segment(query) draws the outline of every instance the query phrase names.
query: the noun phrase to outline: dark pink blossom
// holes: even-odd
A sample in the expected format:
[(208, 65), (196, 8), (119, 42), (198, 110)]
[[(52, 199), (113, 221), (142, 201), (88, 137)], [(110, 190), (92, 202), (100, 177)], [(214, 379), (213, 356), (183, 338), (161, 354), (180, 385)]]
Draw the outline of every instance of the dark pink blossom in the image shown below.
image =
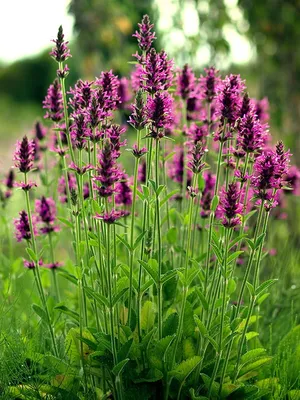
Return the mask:
[(47, 94), (44, 101), (43, 102), (43, 108), (47, 110), (46, 114), (45, 114), (44, 118), (50, 119), (55, 122), (58, 122), (62, 120), (64, 116), (63, 103), (62, 98), (61, 87), (58, 80), (56, 78), (53, 83), (48, 89)]
[(189, 64), (185, 64), (183, 68), (177, 72), (177, 90), (176, 94), (180, 96), (183, 100), (187, 100), (193, 93), (195, 89), (195, 82), (196, 80), (195, 75), (192, 69), (187, 65)]
[(252, 153), (257, 151), (261, 149), (264, 143), (264, 138), (265, 140), (266, 133), (265, 129), (257, 118), (255, 114), (249, 112), (243, 116), (239, 121), (237, 125), (237, 133), (238, 131), (237, 144), (247, 153)]
[(112, 224), (114, 223), (125, 215), (125, 211), (112, 209), (110, 212), (106, 212), (102, 214), (97, 214), (93, 217), (97, 219), (103, 220), (103, 222), (108, 224)]
[(63, 29), (61, 25), (58, 30), (57, 39), (51, 41), (55, 43), (55, 46), (50, 53), (51, 56), (58, 62), (63, 62), (69, 58), (71, 57), (70, 51), (67, 46), (69, 42), (66, 42), (64, 39)]
[[(66, 186), (65, 177), (63, 176), (62, 175), (58, 182), (58, 192), (60, 195), (59, 199), (61, 203), (66, 203), (67, 201), (67, 190)], [(77, 190), (77, 186), (76, 179), (74, 175), (75, 174), (68, 173), (68, 182), (69, 190)]]
[(126, 140), (122, 141), (120, 140), (122, 135), (126, 132), (126, 127), (123, 126), (123, 127), (117, 124), (112, 124), (106, 131), (107, 139), (109, 137), (112, 148), (113, 153), (114, 151), (114, 156), (115, 158), (119, 158), (121, 154), (120, 149), (121, 147), (126, 145)]
[(142, 130), (145, 126), (147, 122), (145, 108), (145, 106), (143, 98), (143, 94), (141, 90), (138, 90), (135, 100), (134, 104), (132, 104), (131, 109), (132, 107), (132, 112), (129, 118), (128, 123), (138, 130)]
[[(19, 218), (14, 220), (15, 230), (15, 235), (18, 242), (22, 241), (23, 239), (26, 240), (30, 240), (31, 238), (31, 234), (29, 221), (27, 212), (24, 210), (19, 213)], [(37, 235), (36, 222), (35, 218), (32, 218), (33, 232), (34, 235)]]
[(121, 205), (128, 206), (132, 204), (132, 191), (129, 184), (128, 176), (124, 173), (121, 174), (119, 182), (116, 183), (116, 193), (115, 200), (117, 205)]
[(123, 109), (125, 108), (127, 102), (129, 102), (131, 98), (131, 95), (129, 89), (129, 83), (127, 78), (125, 77), (123, 77), (119, 79), (118, 93), (119, 101), (118, 108)]
[(148, 97), (146, 107), (146, 112), (148, 119), (150, 123), (150, 133), (152, 137), (157, 138), (165, 135), (160, 129), (166, 128), (172, 123), (173, 119), (173, 98), (166, 92), (157, 92), (154, 97)]
[[(29, 261), (25, 259), (23, 261), (24, 267), (30, 269), (34, 269), (36, 266), (34, 262), (33, 261)], [(38, 263), (39, 266), (42, 266), (43, 264), (43, 262), (41, 258)]]
[(22, 140), (23, 141), (18, 141), (16, 145), (16, 150), (14, 154), (14, 162), (15, 167), (19, 169), (20, 172), (24, 173), (28, 173), (33, 167), (34, 158), (35, 150), (35, 145), (33, 140), (28, 140), (27, 136), (24, 136)]
[(243, 209), (243, 205), (240, 200), (241, 196), (241, 192), (239, 188), (237, 183), (229, 183), (227, 191), (225, 188), (222, 189), (220, 197), (220, 202), (218, 208), (218, 217), (222, 220), (222, 224), (226, 227), (231, 228), (241, 224), (241, 218), (240, 214), (242, 213)]
[(78, 80), (75, 85), (74, 88), (70, 88), (69, 92), (72, 96), (69, 102), (73, 110), (73, 112), (82, 111), (86, 110), (90, 104), (92, 96), (93, 90), (91, 87), (93, 83), (92, 81), (86, 81)]
[(56, 219), (56, 212), (57, 214), (55, 201), (51, 197), (47, 198), (43, 196), (42, 195), (41, 199), (37, 199), (35, 202), (35, 211), (37, 215), (37, 222), (41, 223), (43, 224), (41, 228), (40, 229), (41, 233), (46, 234), (48, 234), (52, 232), (56, 232), (60, 229), (59, 228), (55, 223)]
[(221, 81), (219, 76), (218, 73), (220, 72), (213, 67), (209, 67), (211, 68), (205, 68), (204, 70), (206, 74), (205, 76), (201, 76), (200, 79), (200, 94), (201, 98), (205, 100), (209, 103), (213, 101), (216, 96), (217, 92), (217, 88)]
[(138, 44), (139, 47), (142, 52), (146, 52), (151, 48), (152, 42), (156, 39), (155, 32), (152, 31), (154, 25), (150, 23), (150, 20), (148, 15), (144, 15), (142, 19), (141, 23), (138, 23), (139, 31), (136, 31), (132, 36), (137, 38)]

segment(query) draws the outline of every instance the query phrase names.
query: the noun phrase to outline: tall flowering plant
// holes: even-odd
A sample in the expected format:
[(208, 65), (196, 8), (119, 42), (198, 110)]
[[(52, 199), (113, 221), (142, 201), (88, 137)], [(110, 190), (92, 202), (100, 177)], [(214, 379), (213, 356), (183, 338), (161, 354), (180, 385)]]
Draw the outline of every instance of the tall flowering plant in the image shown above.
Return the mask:
[[(140, 49), (135, 55), (137, 66), (133, 75), (131, 112), (126, 127), (118, 124), (125, 102), (129, 102), (128, 81), (115, 75), (112, 71), (104, 71), (93, 81), (79, 80), (72, 89), (66, 90), (68, 68), (65, 62), (71, 55), (60, 26), (51, 55), (58, 64), (57, 77), (50, 86), (43, 104), (49, 129), (37, 122), (33, 139), (24, 138), (17, 143), (14, 162), (23, 182), (14, 184), (15, 176), (11, 171), (5, 182), (9, 199), (13, 185), (19, 185), (24, 192), (26, 207), (15, 221), (16, 239), (27, 243), (27, 258), (24, 265), (33, 273), (41, 303), (34, 311), (47, 324), (46, 352), (63, 361), (55, 364), (56, 376), (62, 376), (64, 390), (76, 398), (103, 398), (126, 399), (142, 396), (146, 399), (207, 399), (242, 398), (255, 385), (258, 367), (270, 361), (258, 344), (260, 308), (268, 290), (275, 280), (261, 281), (265, 243), (273, 212), (289, 188), (295, 192), (300, 173), (290, 167), (290, 154), (281, 142), (272, 146), (266, 116), (261, 103), (249, 97), (244, 81), (237, 75), (222, 77), (214, 67), (207, 68), (199, 78), (188, 64), (175, 72), (174, 63), (164, 51), (157, 52), (152, 46), (155, 35), (148, 16), (144, 16), (135, 34)], [(53, 271), (50, 288), (44, 285), (45, 266)], [(28, 179), (36, 171), (42, 177), (34, 182)], [(60, 386), (48, 381), (53, 395)], [(242, 257), (245, 268), (236, 268)], [(255, 323), (255, 331), (248, 330)], [(35, 207), (30, 203), (35, 196)]]

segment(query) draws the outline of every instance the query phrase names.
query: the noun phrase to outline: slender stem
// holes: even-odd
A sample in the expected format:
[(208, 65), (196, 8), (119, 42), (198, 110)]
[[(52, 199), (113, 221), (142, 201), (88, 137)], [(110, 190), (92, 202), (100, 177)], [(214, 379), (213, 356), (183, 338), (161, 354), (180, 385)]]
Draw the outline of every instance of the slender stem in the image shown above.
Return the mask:
[[(135, 156), (134, 177), (133, 194), (132, 198), (131, 215), (130, 239), (130, 243), (131, 251), (130, 249), (129, 268), (129, 287), (128, 310), (128, 323), (130, 326), (131, 318), (131, 312), (133, 296), (133, 270), (134, 256), (135, 250), (133, 249), (134, 243), (134, 234), (135, 212), (136, 203), (137, 189), (137, 182), (138, 174), (139, 158)], [(137, 130), (137, 147), (139, 151), (140, 145), (140, 130)]]
[[(254, 293), (252, 296), (245, 325), (242, 334), (239, 344), (237, 359), (234, 375), (233, 383), (235, 383), (239, 373), (239, 369), (243, 348), (244, 343), (249, 323), (254, 307), (257, 298), (255, 292), (257, 288), (259, 269), (261, 261), (264, 242), (264, 238), (259, 245), (258, 253), (255, 266), (253, 283)], [(262, 234), (266, 235), (268, 221), (270, 212), (266, 212), (264, 218), (263, 226), (262, 230)], [(264, 202), (261, 203), (264, 204)]]
[[(162, 337), (162, 320), (163, 316), (162, 297), (162, 285), (161, 281), (162, 269), (162, 243), (161, 232), (160, 209), (160, 205), (159, 196), (156, 192), (156, 200), (155, 204), (156, 208), (156, 226), (157, 230), (158, 252), (158, 281), (157, 285), (158, 317), (158, 325), (159, 339), (163, 338)], [(159, 186), (159, 163), (160, 147), (160, 143), (158, 139), (156, 141), (155, 164), (155, 171), (156, 191)]]
[[(60, 302), (60, 295), (59, 290), (56, 273), (56, 269), (54, 268), (52, 268), (53, 283), (54, 285), (55, 295), (58, 302)], [(54, 258), (54, 253), (52, 237), (52, 232), (48, 233), (50, 251), (51, 261), (53, 265), (55, 261)]]
[[(35, 262), (34, 272), (36, 279), (38, 291), (40, 295), (41, 301), (45, 311), (48, 326), (55, 356), (58, 356), (58, 351), (54, 333), (53, 329), (50, 315), (45, 296), (40, 275), (38, 259)], [(37, 259), (38, 256), (37, 248), (36, 244), (32, 221), (31, 207), (30, 206), (29, 191), (25, 189), (25, 197), (29, 223), (30, 228), (32, 248)], [(24, 176), (25, 184), (27, 184), (27, 175), (25, 172)]]

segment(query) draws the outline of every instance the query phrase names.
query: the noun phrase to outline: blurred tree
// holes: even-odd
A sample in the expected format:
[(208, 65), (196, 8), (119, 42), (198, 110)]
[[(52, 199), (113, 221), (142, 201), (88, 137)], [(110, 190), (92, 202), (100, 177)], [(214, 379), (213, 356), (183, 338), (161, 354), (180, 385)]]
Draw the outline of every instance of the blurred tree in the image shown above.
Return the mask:
[[(16, 103), (36, 103), (40, 104), (46, 95), (47, 89), (56, 76), (56, 64), (49, 55), (49, 51), (46, 51), (35, 57), (19, 60), (7, 66), (2, 66), (0, 69), (0, 93), (1, 97), (8, 97)], [(75, 82), (78, 78), (78, 70), (76, 66), (77, 64), (71, 58), (69, 63), (70, 67), (70, 75), (68, 79), (68, 83)]]
[(72, 0), (70, 4), (69, 12), (75, 16), (75, 30), (77, 33), (77, 44), (81, 59), (83, 59), (83, 71), (86, 76), (92, 78), (102, 70), (107, 68), (112, 69), (118, 74), (125, 75), (132, 69), (128, 63), (131, 54), (135, 53), (137, 49), (136, 39), (131, 37), (137, 27), (137, 23), (141, 21), (143, 15), (148, 14), (153, 21), (154, 19), (153, 0)]
[[(276, 119), (277, 126), (282, 128), (284, 132), (290, 132), (293, 134), (299, 132), (300, 120), (300, 53), (296, 47), (300, 39), (300, 26), (299, 22), (300, 8), (300, 0), (239, 0), (238, 3), (249, 23), (248, 37), (255, 43), (257, 51), (257, 64), (259, 64), (258, 74), (259, 74), (261, 92), (269, 97), (275, 112), (273, 114)], [(298, 150), (300, 150), (300, 142), (298, 138)]]

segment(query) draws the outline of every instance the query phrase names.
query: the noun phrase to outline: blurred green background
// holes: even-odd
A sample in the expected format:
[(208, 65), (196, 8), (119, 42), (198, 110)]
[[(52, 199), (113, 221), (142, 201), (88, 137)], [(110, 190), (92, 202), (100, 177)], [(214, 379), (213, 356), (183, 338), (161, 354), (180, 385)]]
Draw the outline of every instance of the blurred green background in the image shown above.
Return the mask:
[[(59, 23), (71, 25), (71, 49), (73, 57), (69, 62), (71, 73), (68, 79), (70, 86), (80, 76), (84, 78), (92, 78), (99, 74), (101, 70), (112, 68), (118, 75), (125, 75), (129, 73), (131, 66), (128, 62), (136, 49), (135, 39), (131, 36), (143, 14), (148, 13), (155, 24), (155, 29), (159, 40), (155, 43), (158, 48), (164, 47), (175, 60), (179, 67), (188, 61), (199, 74), (204, 67), (213, 64), (224, 73), (228, 71), (241, 74), (247, 81), (251, 97), (268, 97), (271, 105), (271, 128), (274, 135), (283, 139), (297, 156), (300, 149), (299, 133), (300, 113), (300, 53), (296, 47), (300, 34), (298, 19), (300, 8), (299, 0), (124, 0), (89, 0), (53, 1), (54, 15), (56, 3), (62, 8), (62, 14), (48, 20), (47, 15), (32, 15), (37, 0), (30, 0), (25, 3), (28, 16), (27, 28), (35, 20), (49, 28), (54, 39)], [(37, 116), (43, 116), (41, 104), (49, 84), (55, 75), (55, 65), (48, 55), (47, 46), (51, 43), (46, 41), (40, 54), (30, 55), (30, 49), (26, 58), (17, 59), (19, 54), (15, 51), (15, 59), (6, 60), (4, 46), (0, 55), (0, 151), (1, 163), (6, 165), (10, 158), (8, 151), (11, 141), (31, 128), (32, 122)], [(22, 28), (16, 31), (4, 2), (0, 6), (2, 14), (12, 30), (7, 33), (9, 38), (12, 32), (16, 36), (16, 43), (22, 39)], [(30, 41), (38, 40), (39, 32), (33, 25)]]

